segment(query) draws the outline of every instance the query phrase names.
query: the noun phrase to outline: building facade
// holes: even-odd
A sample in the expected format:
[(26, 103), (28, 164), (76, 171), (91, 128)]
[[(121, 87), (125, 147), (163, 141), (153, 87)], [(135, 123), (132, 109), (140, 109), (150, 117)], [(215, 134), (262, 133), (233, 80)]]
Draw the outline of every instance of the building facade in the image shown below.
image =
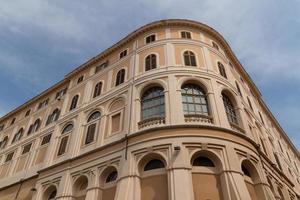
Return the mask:
[(66, 75), (63, 80), (4, 116), (0, 120), (0, 200), (47, 200), (51, 199), (66, 200), (230, 200), (297, 200), (300, 193), (299, 153), (264, 103), (258, 90), (224, 39), (218, 32), (204, 24), (188, 20), (173, 19), (154, 22), (144, 26), (133, 32), (111, 47)]

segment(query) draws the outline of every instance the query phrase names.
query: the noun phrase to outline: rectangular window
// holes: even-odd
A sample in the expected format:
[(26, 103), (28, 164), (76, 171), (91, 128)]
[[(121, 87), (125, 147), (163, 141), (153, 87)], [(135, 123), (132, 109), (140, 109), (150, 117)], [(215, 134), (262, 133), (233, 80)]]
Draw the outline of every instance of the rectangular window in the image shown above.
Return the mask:
[(65, 153), (67, 148), (68, 141), (68, 137), (70, 136), (66, 136), (62, 138), (60, 144), (58, 152), (57, 156), (58, 155), (59, 156)]
[(88, 144), (94, 141), (94, 137), (96, 130), (96, 123), (94, 123), (90, 125), (89, 124), (86, 136), (85, 144)]
[(191, 39), (191, 33), (186, 31), (182, 31), (181, 34), (181, 38), (190, 39)]
[(81, 83), (83, 81), (84, 77), (83, 75), (79, 77), (77, 81), (77, 84)]
[(15, 152), (10, 152), (12, 153), (7, 154), (5, 161), (6, 162), (8, 162), (12, 160), (14, 153)]
[(51, 134), (44, 136), (41, 143), (41, 146), (49, 143), (51, 139), (52, 134), (51, 136)]
[(107, 59), (106, 61), (95, 67), (95, 73), (97, 73), (108, 66), (108, 62), (109, 63)]
[(23, 147), (22, 155), (29, 152), (31, 148), (32, 144), (32, 143), (28, 144)]
[(152, 35), (151, 35), (147, 37), (146, 38), (146, 44), (148, 44), (153, 42), (157, 39), (156, 38), (154, 34)]
[(127, 50), (125, 50), (121, 52), (120, 55), (120, 59), (126, 56), (127, 56)]

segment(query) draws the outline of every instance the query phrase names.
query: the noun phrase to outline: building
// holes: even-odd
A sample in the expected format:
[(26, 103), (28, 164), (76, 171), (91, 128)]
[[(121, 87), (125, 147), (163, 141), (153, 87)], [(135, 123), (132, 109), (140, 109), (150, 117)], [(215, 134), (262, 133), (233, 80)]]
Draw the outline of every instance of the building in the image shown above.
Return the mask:
[(133, 32), (114, 45), (66, 75), (63, 80), (4, 116), (0, 120), (0, 200), (47, 200), (51, 199), (66, 200), (210, 200), (297, 200), (300, 193), (299, 153), (262, 100), (261, 94), (224, 39), (218, 32), (206, 25), (191, 20), (172, 19), (154, 22), (144, 26)]

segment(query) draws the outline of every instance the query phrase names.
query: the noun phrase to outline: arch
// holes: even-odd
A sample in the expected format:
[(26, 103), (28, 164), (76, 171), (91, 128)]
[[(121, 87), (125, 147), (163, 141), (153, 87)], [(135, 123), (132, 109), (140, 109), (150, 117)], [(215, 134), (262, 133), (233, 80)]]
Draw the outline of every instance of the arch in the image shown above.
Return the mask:
[(218, 200), (222, 199), (222, 188), (221, 179), (219, 174), (223, 168), (222, 167), (222, 163), (219, 157), (214, 153), (208, 150), (201, 150), (196, 152), (191, 156), (192, 176), (193, 190), (195, 199), (211, 199)]
[(210, 86), (208, 83), (203, 80), (199, 78), (193, 77), (182, 77), (177, 80), (177, 89), (179, 90), (181, 89), (183, 85), (188, 84), (193, 84), (197, 85), (203, 89), (206, 94), (210, 91), (211, 91)]
[(68, 133), (68, 132), (72, 131), (74, 127), (73, 123), (69, 123), (71, 122), (68, 123), (64, 126), (62, 130), (62, 134)]
[(185, 50), (183, 53), (183, 62), (185, 66), (197, 66), (196, 52), (195, 54), (193, 51), (189, 50)]
[(87, 191), (89, 184), (89, 180), (87, 176), (83, 175), (79, 176), (74, 182), (73, 187), (73, 196), (74, 196), (76, 200), (85, 200), (87, 192)]
[(70, 107), (69, 111), (70, 110), (72, 110), (76, 108), (78, 103), (79, 97), (78, 93), (77, 95), (75, 95), (72, 99)]
[(264, 199), (265, 198), (261, 198), (260, 195), (258, 186), (256, 186), (256, 183), (260, 182), (260, 180), (258, 172), (255, 166), (250, 160), (246, 159), (241, 162), (241, 170), (244, 177), (244, 181), (247, 189), (252, 200)]
[(117, 73), (115, 81), (116, 81), (115, 84), (115, 86), (117, 86), (123, 83), (124, 83), (125, 79), (126, 71), (123, 67), (122, 69), (120, 69)]
[(168, 199), (168, 184), (167, 171), (166, 169), (167, 163), (164, 157), (159, 153), (150, 153), (142, 157), (138, 162), (138, 166), (140, 175), (141, 199), (146, 200), (163, 200)]
[(158, 58), (157, 54), (152, 53), (148, 55), (145, 58), (145, 71), (150, 71), (148, 70), (156, 69), (158, 65)]
[(126, 102), (124, 98), (122, 97), (118, 97), (120, 98), (117, 98), (113, 100), (112, 101), (109, 105), (108, 108), (108, 112), (112, 112), (122, 108), (125, 106), (125, 102)]
[(49, 186), (45, 189), (45, 190), (43, 194), (43, 199), (46, 200), (55, 200), (55, 198), (57, 194), (57, 187), (55, 185), (51, 185)]
[(101, 112), (99, 111), (93, 111), (89, 116), (87, 120), (87, 122), (90, 122), (100, 118), (101, 116)]
[(182, 84), (181, 90), (183, 109), (183, 110), (185, 114), (199, 115), (208, 115), (210, 114), (209, 105), (206, 93), (205, 92), (200, 86), (192, 83), (187, 83), (183, 85)]
[(140, 85), (137, 89), (137, 93), (139, 94), (139, 99), (141, 99), (144, 92), (146, 91), (150, 88), (157, 86), (158, 87), (162, 87), (164, 91), (167, 91), (168, 89), (167, 84), (164, 80), (156, 79), (155, 80), (151, 80), (146, 82), (145, 83)]
[(33, 125), (33, 132), (39, 131), (37, 130), (39, 129), (41, 124), (41, 120), (39, 118), (37, 119), (36, 120)]
[(118, 171), (116, 166), (111, 165), (111, 166), (106, 167), (102, 172), (100, 176), (100, 186), (102, 189), (102, 198), (100, 199), (110, 200), (114, 200), (115, 195), (116, 191), (117, 182), (118, 178)]
[(144, 120), (155, 118), (160, 117), (158, 118), (165, 117), (165, 100), (164, 89), (161, 87), (157, 86), (153, 86), (145, 91), (142, 95), (141, 102), (141, 119)]

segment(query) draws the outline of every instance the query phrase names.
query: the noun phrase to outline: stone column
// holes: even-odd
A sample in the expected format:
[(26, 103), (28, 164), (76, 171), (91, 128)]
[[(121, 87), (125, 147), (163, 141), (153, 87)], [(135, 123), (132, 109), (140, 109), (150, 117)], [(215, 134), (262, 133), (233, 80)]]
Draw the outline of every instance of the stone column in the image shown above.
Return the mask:
[(64, 176), (62, 178), (59, 184), (58, 190), (57, 193), (56, 200), (74, 200), (74, 198), (72, 194), (73, 184), (72, 177), (70, 175), (69, 171), (66, 171)]
[(102, 192), (100, 188), (99, 179), (99, 175), (98, 170), (94, 169), (88, 173), (90, 179), (89, 180), (90, 182), (88, 186), (85, 200), (98, 200), (101, 196), (101, 192)]

